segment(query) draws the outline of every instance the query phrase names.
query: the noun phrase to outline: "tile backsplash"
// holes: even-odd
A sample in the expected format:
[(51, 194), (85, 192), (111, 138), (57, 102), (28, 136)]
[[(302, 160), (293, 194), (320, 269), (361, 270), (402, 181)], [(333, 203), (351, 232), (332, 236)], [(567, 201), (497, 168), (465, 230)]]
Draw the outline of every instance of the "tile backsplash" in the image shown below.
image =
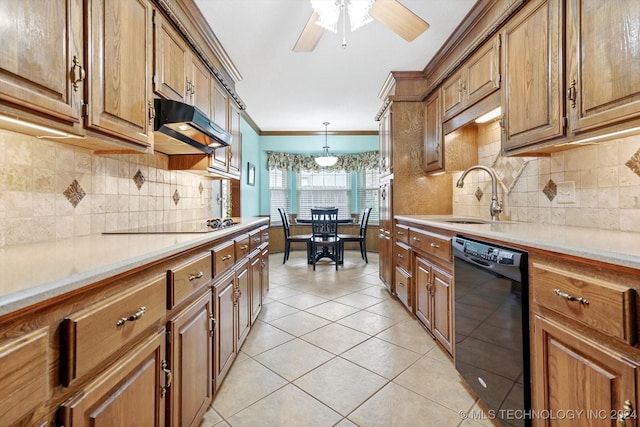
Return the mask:
[[(581, 146), (553, 154), (549, 157), (500, 157), (500, 127), (497, 121), (478, 128), (478, 153), (479, 163), (491, 167), (507, 175), (509, 183), (500, 183), (498, 191), (504, 210), (499, 218), (527, 222), (546, 223), (640, 232), (640, 177), (634, 170), (640, 171), (640, 135), (610, 141)], [(491, 185), (489, 175), (482, 171), (472, 171), (465, 179), (465, 185), (461, 190), (454, 185), (462, 172), (456, 172), (453, 177), (453, 215), (490, 218)], [(475, 195), (482, 194), (480, 201)]]
[(89, 150), (7, 131), (0, 130), (0, 246), (10, 245), (74, 237), (114, 230), (210, 217), (212, 208), (212, 184), (209, 178), (189, 173), (168, 170), (168, 157), (163, 154), (145, 155), (96, 155)]

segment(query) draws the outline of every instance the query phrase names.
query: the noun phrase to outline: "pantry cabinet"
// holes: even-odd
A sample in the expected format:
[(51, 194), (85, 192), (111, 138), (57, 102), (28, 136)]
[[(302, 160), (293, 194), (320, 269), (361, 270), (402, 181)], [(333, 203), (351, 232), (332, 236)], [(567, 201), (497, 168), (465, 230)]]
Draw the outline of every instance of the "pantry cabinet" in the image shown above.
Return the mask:
[(45, 2), (34, 0), (4, 0), (2, 6), (2, 25), (0, 25), (0, 39), (4, 42), (0, 56), (0, 100), (40, 113), (51, 119), (50, 126), (82, 136), (81, 103), (84, 97), (83, 81), (87, 65), (84, 56), (82, 21), (83, 6), (81, 0), (53, 0)]
[(152, 147), (151, 134), (153, 130), (152, 65), (153, 34), (152, 29), (152, 6), (148, 0), (87, 0), (85, 8), (86, 14), (85, 18), (87, 51), (88, 55), (87, 74), (86, 127), (104, 133), (132, 142), (143, 147)]

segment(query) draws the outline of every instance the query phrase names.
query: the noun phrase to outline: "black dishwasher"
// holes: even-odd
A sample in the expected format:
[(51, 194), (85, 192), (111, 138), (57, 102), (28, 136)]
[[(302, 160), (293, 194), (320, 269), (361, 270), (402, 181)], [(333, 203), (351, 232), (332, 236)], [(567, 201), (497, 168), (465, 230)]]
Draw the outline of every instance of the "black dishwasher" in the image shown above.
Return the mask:
[(455, 364), (458, 371), (476, 393), (489, 411), (489, 417), (498, 419), (505, 425), (530, 426), (531, 422), (528, 416), (531, 408), (529, 358), (529, 338), (527, 268), (527, 252), (520, 251), (456, 235), (453, 240), (453, 249), (455, 264)]

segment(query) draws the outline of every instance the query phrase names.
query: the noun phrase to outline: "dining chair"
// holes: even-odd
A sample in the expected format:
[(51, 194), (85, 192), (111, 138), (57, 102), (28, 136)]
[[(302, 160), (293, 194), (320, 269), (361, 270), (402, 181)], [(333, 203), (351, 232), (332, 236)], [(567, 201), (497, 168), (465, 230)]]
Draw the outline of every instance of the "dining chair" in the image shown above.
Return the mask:
[(311, 234), (302, 234), (292, 235), (290, 231), (290, 225), (288, 220), (288, 216), (283, 208), (278, 208), (278, 211), (282, 220), (284, 236), (284, 252), (283, 265), (289, 259), (290, 251), (292, 243), (306, 243), (307, 259), (308, 261), (310, 258), (310, 246)]
[(370, 215), (372, 208), (365, 208), (360, 219), (359, 234), (338, 234), (342, 246), (341, 253), (344, 253), (344, 242), (355, 242), (359, 243), (360, 251), (362, 258), (368, 263), (367, 251), (366, 246), (366, 235), (368, 223)]
[(338, 208), (331, 209), (311, 209), (312, 225), (312, 235), (310, 243), (310, 254), (312, 261), (314, 272), (318, 260), (325, 257), (333, 260), (337, 270), (342, 258), (340, 240), (338, 237)]

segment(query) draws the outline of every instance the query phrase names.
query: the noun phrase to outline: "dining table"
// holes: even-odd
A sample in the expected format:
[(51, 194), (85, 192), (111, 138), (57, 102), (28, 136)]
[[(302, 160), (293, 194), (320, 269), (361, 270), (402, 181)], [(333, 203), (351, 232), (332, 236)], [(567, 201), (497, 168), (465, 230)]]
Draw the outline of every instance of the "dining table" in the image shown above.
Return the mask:
[[(323, 251), (316, 254), (312, 254), (308, 251), (310, 257), (307, 259), (309, 265), (313, 263), (311, 256), (316, 256), (316, 263), (320, 259), (326, 257), (333, 259), (333, 257), (327, 250), (323, 250)], [(337, 220), (339, 226), (342, 225), (353, 225), (355, 222), (353, 218), (345, 218)], [(312, 225), (312, 219), (304, 219), (296, 218), (295, 221), (296, 225)], [(337, 264), (342, 264), (344, 260), (339, 259)]]

